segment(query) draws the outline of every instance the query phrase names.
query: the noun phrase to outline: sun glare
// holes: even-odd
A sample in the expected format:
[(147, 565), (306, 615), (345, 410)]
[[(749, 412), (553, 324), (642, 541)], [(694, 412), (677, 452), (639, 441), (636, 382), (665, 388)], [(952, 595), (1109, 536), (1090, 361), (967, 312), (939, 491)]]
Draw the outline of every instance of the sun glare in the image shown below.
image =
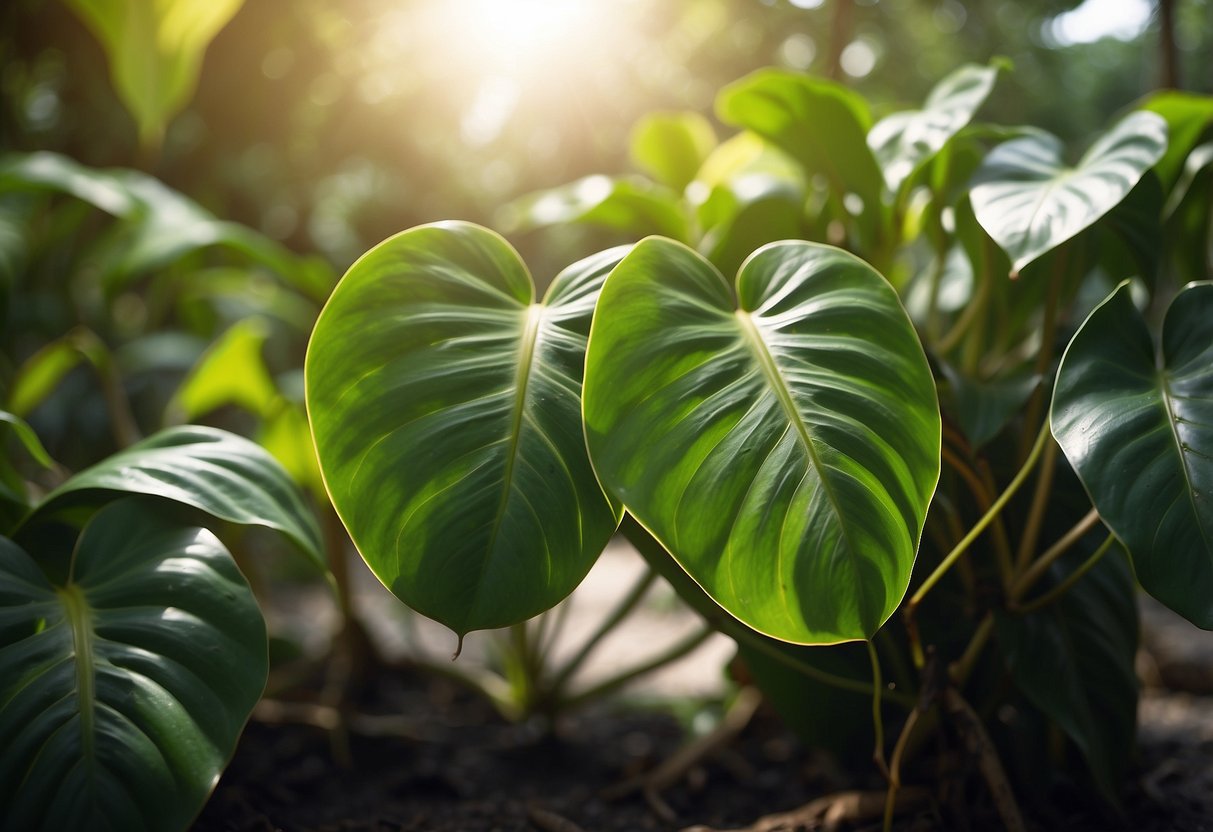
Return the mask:
[(449, 0), (441, 4), (441, 12), (453, 36), (452, 55), (469, 70), (476, 69), (487, 74), (496, 73), (520, 74), (544, 68), (563, 69), (562, 64), (576, 60), (578, 52), (607, 23), (608, 2), (589, 0)]

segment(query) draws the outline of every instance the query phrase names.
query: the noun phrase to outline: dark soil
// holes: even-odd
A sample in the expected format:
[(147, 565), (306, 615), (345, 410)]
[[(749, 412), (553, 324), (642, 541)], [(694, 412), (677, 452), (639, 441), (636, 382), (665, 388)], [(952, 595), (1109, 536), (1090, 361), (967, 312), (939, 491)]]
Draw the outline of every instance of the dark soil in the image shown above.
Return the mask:
[[(508, 725), (483, 702), (443, 681), (395, 670), (379, 674), (359, 703), (359, 713), (390, 717), (393, 736), (350, 735), (346, 764), (337, 762), (345, 755), (331, 733), (312, 726), (250, 722), (233, 761), (194, 828), (200, 832), (268, 830), (431, 830), (435, 832), (612, 832), (674, 829), (695, 823), (731, 829), (844, 788), (871, 788), (880, 782), (848, 783), (763, 711), (726, 751), (704, 762), (664, 796), (682, 823), (661, 822), (639, 795), (607, 801), (601, 791), (653, 766), (680, 746), (684, 732), (669, 713), (600, 707), (566, 718), (551, 732), (537, 722)], [(1069, 807), (1064, 793), (1049, 807), (1026, 807), (1031, 829), (1213, 832), (1213, 697), (1148, 692), (1143, 700), (1140, 764), (1124, 795), (1127, 815), (1123, 822), (1089, 807)], [(962, 808), (936, 806), (898, 821), (898, 830), (996, 829), (1001, 827), (984, 794), (970, 782)], [(855, 828), (880, 829), (878, 820)]]

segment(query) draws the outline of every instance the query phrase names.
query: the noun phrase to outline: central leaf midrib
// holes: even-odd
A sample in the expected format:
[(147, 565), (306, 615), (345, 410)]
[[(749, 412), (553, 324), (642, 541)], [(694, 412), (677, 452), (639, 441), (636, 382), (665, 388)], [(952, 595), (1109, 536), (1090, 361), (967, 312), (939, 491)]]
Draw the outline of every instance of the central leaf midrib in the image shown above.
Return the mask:
[(1168, 372), (1164, 370), (1159, 375), (1159, 387), (1162, 394), (1167, 423), (1177, 450), (1183, 475), (1186, 494), (1198, 529), (1207, 552), (1213, 552), (1213, 546), (1208, 538), (1200, 512), (1194, 498), (1195, 488), (1190, 467), (1185, 449), (1186, 445), (1180, 435), (1175, 416), (1173, 396), (1170, 386), (1170, 377)]
[(72, 583), (57, 591), (72, 633), (80, 722), (82, 756), (90, 765), (95, 758), (95, 691), (93, 633), (90, 608), (79, 585)]
[(744, 337), (759, 365), (771, 389), (775, 392), (788, 420), (796, 430), (809, 458), (811, 465), (817, 474), (832, 510), (838, 522), (840, 532), (848, 552), (852, 551), (841, 509), (825, 472), (825, 467), (816, 451), (808, 425), (804, 422), (790, 390), (777, 364), (750, 313), (743, 309), (738, 309), (735, 314)]

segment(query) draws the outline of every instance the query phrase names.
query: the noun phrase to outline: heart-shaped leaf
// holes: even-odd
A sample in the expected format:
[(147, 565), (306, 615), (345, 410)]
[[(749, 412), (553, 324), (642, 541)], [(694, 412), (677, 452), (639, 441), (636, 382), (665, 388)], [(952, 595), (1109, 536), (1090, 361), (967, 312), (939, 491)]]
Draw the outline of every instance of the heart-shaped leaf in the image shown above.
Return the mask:
[(1192, 284), (1178, 295), (1166, 315), (1160, 351), (1154, 344), (1142, 316), (1133, 305), (1127, 282), (1091, 313), (1066, 350), (1058, 374), (1052, 408), (1052, 430), (1103, 519), (1130, 552), (1140, 584), (1154, 596), (1202, 628), (1213, 629), (1213, 453), (1213, 283)]
[(878, 122), (867, 135), (867, 142), (880, 166), (889, 190), (896, 194), (910, 176), (944, 147), (948, 140), (967, 124), (992, 90), (997, 76), (998, 66), (966, 65), (955, 71), (934, 87), (921, 110), (894, 113)]
[[(1112, 804), (1117, 802), (1132, 753), (1137, 706), (1138, 686), (1134, 663), (1138, 640), (1138, 618), (1132, 572), (1121, 550), (1109, 553), (1060, 598), (1042, 609), (1023, 615), (1004, 614), (996, 618), (998, 639), (1017, 687), (1067, 734), (1081, 751), (1101, 792)], [(1074, 551), (1053, 567), (1041, 592), (1062, 581), (1091, 552)]]
[(1063, 147), (1059, 139), (1043, 131), (1001, 144), (992, 151), (975, 174), (970, 198), (978, 221), (1010, 257), (1016, 272), (1090, 226), (1118, 205), (1167, 149), (1167, 123), (1157, 114), (1141, 111), (1132, 113), (1099, 138), (1073, 168), (1063, 162)]
[(530, 276), (516, 252), (498, 235), (468, 223), (444, 223), (407, 230), (372, 249), (347, 272), (317, 322), (306, 361), (307, 402), (321, 466), (333, 503), (364, 558), (385, 585), (410, 606), (461, 633), (516, 623), (554, 606), (580, 582), (616, 528), (620, 518), (597, 483), (586, 452), (580, 421), (580, 396), (586, 335), (600, 285), (624, 251), (616, 248), (574, 264), (556, 277), (542, 303), (536, 303)]
[(639, 244), (610, 275), (601, 294), (587, 352), (584, 415), (590, 453), (602, 482), (724, 609), (761, 633), (795, 643), (829, 643), (868, 637), (889, 617), (906, 590), (924, 517), (939, 475), (940, 419), (933, 381), (921, 345), (892, 287), (875, 270), (843, 250), (799, 241), (765, 246), (744, 264), (737, 278), (738, 303), (720, 273), (693, 251), (672, 241), (652, 237)]
[(175, 525), (152, 503), (129, 498), (102, 509), (85, 527), (73, 553), (70, 575), (63, 585), (53, 586), (32, 557), (7, 538), (0, 538), (0, 737), (0, 827), (7, 829), (135, 829), (175, 831), (185, 829), (215, 785), (264, 686), (268, 668), (266, 630), (252, 593), (226, 550), (209, 531)]
[(167, 429), (128, 448), (79, 473), (48, 495), (25, 524), (72, 504), (89, 501), (96, 493), (147, 495), (178, 502), (229, 522), (267, 527), (282, 532), (321, 569), (327, 569), (323, 547), (314, 515), (306, 506), (297, 488), (278, 462), (257, 444), (229, 432), (203, 426), (183, 426)]

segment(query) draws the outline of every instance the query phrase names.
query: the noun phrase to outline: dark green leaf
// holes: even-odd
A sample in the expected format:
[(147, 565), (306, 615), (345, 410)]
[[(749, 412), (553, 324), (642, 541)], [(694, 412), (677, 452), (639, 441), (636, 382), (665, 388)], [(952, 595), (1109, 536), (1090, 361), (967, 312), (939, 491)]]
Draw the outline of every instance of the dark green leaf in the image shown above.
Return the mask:
[(321, 468), (337, 511), (372, 570), (402, 601), (460, 633), (516, 623), (552, 607), (580, 582), (618, 525), (619, 515), (603, 494), (590, 467), (581, 430), (580, 399), (585, 340), (599, 287), (624, 250), (611, 250), (574, 264), (556, 277), (542, 303), (535, 302), (532, 280), (516, 252), (496, 233), (465, 223), (443, 223), (404, 231), (365, 254), (343, 278), (315, 326), (306, 363), (307, 400)]
[(610, 275), (600, 299), (587, 353), (584, 413), (591, 456), (601, 480), (720, 605), (757, 631), (794, 643), (828, 643), (869, 637), (892, 612), (905, 592), (927, 506), (939, 475), (940, 420), (933, 381), (916, 335), (891, 286), (868, 265), (839, 249), (790, 241), (765, 247), (748, 259), (737, 278), (739, 305), (722, 275), (694, 252), (672, 241), (653, 238), (640, 243)]

